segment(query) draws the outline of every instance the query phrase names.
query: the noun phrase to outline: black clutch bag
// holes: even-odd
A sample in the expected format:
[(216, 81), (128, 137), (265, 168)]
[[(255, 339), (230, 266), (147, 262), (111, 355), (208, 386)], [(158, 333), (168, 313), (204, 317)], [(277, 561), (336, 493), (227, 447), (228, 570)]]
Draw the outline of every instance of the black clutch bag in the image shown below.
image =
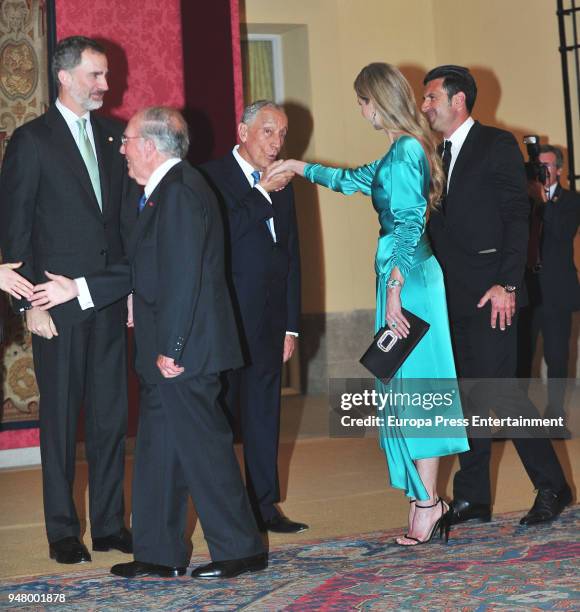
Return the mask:
[(429, 329), (430, 325), (425, 321), (407, 310), (402, 309), (403, 314), (410, 324), (409, 336), (399, 339), (388, 326), (383, 326), (375, 336), (373, 342), (361, 358), (360, 363), (385, 384), (387, 384)]

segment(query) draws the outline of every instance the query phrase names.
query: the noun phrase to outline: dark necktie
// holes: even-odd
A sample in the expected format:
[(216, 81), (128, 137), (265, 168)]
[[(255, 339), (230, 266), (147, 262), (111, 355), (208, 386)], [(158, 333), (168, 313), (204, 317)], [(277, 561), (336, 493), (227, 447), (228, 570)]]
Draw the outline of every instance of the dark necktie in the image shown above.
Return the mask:
[[(452, 144), (450, 140), (446, 140), (443, 145), (442, 160), (443, 169), (446, 179), (447, 179), (449, 175), (449, 171), (451, 163), (452, 156), (451, 151)], [(445, 188), (445, 193), (447, 190)]]
[(147, 199), (147, 197), (144, 192), (140, 199), (138, 205), (138, 210), (140, 214), (145, 206)]
[(444, 145), (440, 145), (439, 149), (442, 155), (442, 164), (445, 180), (441, 196), (441, 205), (444, 212), (445, 209), (446, 200), (447, 192), (447, 187), (449, 172), (450, 167), (452, 158), (451, 151), (452, 144), (450, 140), (445, 140), (443, 144)]

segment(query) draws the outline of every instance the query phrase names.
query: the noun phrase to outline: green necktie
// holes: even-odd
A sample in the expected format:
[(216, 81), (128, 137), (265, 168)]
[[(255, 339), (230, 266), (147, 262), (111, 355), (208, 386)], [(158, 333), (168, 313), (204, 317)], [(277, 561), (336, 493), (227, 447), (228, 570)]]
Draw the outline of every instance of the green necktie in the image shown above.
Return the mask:
[(100, 209), (102, 210), (102, 199), (99, 172), (97, 160), (86, 130), (86, 118), (79, 118), (78, 122), (79, 130), (79, 149), (86, 166)]

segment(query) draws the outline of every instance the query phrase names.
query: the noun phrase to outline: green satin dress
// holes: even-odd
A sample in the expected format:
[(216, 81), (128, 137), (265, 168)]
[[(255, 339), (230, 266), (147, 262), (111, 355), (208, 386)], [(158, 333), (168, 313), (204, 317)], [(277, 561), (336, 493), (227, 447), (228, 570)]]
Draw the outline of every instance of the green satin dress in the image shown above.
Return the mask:
[[(425, 380), (444, 379), (444, 390), (452, 392), (453, 402), (443, 410), (446, 418), (462, 419), (462, 414), (452, 350), (442, 270), (434, 256), (425, 229), (425, 221), (430, 179), (428, 160), (419, 141), (409, 136), (400, 136), (383, 158), (357, 169), (341, 169), (312, 164), (306, 166), (304, 174), (311, 181), (347, 195), (359, 192), (371, 196), (373, 205), (378, 214), (380, 227), (375, 263), (377, 277), (375, 334), (385, 323), (387, 291), (386, 284), (395, 265), (405, 280), (401, 295), (402, 306), (430, 323), (430, 329), (401, 367), (387, 388), (377, 379), (377, 390), (382, 393), (394, 390), (401, 392), (427, 388)], [(379, 428), (380, 443), (386, 454), (391, 485), (404, 490), (409, 497), (425, 501), (429, 497), (414, 464), (414, 460), (448, 455), (466, 451), (469, 447), (464, 428), (455, 426), (447, 430), (443, 427), (422, 428), (386, 425), (388, 414), (398, 417), (426, 415), (424, 408), (412, 409), (387, 405), (383, 414), (385, 425)], [(436, 410), (427, 415), (434, 419)]]

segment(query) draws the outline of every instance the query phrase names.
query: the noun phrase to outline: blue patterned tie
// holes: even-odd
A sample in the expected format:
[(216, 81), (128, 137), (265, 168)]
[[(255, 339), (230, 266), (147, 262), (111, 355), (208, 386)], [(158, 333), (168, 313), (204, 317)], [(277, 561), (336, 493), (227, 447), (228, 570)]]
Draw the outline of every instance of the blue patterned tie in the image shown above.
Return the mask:
[(138, 205), (138, 210), (140, 214), (145, 206), (147, 199), (147, 197), (144, 192), (140, 199)]
[[(256, 170), (254, 170), (251, 174), (251, 175), (253, 179), (253, 186), (255, 187), (258, 182), (259, 182), (260, 178), (260, 172)], [(266, 219), (265, 222), (268, 229), (268, 230), (272, 236), (272, 238), (274, 238), (273, 227), (273, 219)]]

